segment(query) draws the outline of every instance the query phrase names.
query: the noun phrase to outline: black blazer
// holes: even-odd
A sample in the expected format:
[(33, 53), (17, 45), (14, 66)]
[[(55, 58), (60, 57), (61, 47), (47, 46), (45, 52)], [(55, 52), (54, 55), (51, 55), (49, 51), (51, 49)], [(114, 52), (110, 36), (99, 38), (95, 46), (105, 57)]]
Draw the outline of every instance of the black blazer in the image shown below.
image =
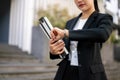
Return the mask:
[[(66, 45), (66, 47), (70, 52), (70, 41), (78, 41), (77, 52), (78, 50), (78, 57), (79, 67), (78, 65), (80, 80), (106, 80), (106, 75), (105, 77), (104, 69), (101, 58), (100, 51), (102, 47), (102, 43), (104, 43), (109, 37), (112, 31), (112, 25), (113, 27), (112, 21), (112, 17), (110, 15), (106, 14), (99, 13), (97, 12), (93, 12), (88, 19), (84, 26), (82, 30), (73, 30), (74, 27), (79, 18), (80, 18), (81, 14), (79, 16), (72, 19), (67, 22), (66, 27), (69, 31), (69, 38), (65, 38), (64, 40)], [(62, 80), (62, 76), (64, 75), (63, 71), (64, 72), (68, 59), (67, 55), (65, 59), (64, 59), (58, 64), (59, 68), (56, 75), (55, 80)], [(53, 59), (59, 58), (59, 56), (54, 55), (50, 54), (50, 58)]]

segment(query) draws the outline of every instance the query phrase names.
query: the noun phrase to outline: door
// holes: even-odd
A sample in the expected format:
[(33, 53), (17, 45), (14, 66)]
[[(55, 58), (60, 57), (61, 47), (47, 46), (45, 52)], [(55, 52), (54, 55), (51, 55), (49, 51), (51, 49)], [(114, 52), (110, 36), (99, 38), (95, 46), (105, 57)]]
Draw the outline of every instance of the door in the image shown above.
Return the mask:
[(0, 0), (0, 43), (8, 43), (8, 39), (9, 27), (10, 11), (10, 4), (11, 0)]

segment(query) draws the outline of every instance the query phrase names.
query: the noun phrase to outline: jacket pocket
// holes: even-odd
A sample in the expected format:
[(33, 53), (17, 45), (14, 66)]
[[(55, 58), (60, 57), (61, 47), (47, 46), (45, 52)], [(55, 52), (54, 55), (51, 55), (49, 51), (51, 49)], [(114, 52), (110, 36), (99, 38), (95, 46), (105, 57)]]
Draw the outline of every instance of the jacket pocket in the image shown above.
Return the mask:
[(104, 72), (104, 68), (102, 64), (94, 64), (96, 65), (91, 65), (90, 68), (91, 72), (94, 73)]

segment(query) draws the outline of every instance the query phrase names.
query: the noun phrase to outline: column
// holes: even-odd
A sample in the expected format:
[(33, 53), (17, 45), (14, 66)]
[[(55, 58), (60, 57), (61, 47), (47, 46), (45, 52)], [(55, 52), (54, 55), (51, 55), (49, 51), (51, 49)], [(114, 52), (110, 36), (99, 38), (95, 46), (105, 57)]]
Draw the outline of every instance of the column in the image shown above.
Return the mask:
[(12, 0), (11, 2), (11, 6), (10, 19), (10, 23), (9, 38), (9, 44), (12, 45), (18, 46), (20, 48), (24, 51), (26, 51), (30, 53), (31, 53), (31, 45), (32, 29), (33, 25), (34, 9), (34, 0)]
[(16, 19), (16, 13), (15, 15), (16, 11), (15, 3), (16, 5), (16, 0), (12, 0), (11, 3), (10, 17), (10, 23), (9, 36), (9, 44), (11, 45), (15, 45), (15, 33), (16, 35), (15, 30), (16, 29), (15, 26), (16, 22), (15, 17)]
[(23, 30), (23, 48), (22, 46), (23, 51), (29, 51), (27, 52), (31, 53), (31, 42), (32, 32), (33, 22), (34, 14), (33, 16), (34, 12), (34, 0), (25, 0), (25, 4), (24, 13), (24, 23), (23, 27), (24, 25)]
[(18, 41), (19, 39), (18, 43), (18, 47), (21, 48), (22, 48), (23, 40), (23, 36), (22, 38), (23, 34), (23, 29), (24, 19), (24, 15), (23, 17), (24, 13), (24, 0), (19, 0), (20, 2), (19, 1), (20, 5), (20, 9), (19, 12), (20, 10), (19, 14), (20, 12), (19, 17), (20, 15), (19, 20), (19, 34), (18, 39), (19, 37)]

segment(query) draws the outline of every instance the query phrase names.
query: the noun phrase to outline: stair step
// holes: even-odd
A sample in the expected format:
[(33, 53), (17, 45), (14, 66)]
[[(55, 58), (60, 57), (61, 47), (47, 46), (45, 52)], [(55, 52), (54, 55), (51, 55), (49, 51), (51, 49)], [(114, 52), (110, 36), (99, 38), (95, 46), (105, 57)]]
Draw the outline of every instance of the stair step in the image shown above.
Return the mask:
[(115, 63), (111, 62), (113, 63), (108, 63), (104, 65), (105, 67), (106, 72), (108, 79), (109, 80), (119, 80), (120, 78), (120, 70), (119, 66), (120, 68), (120, 63), (114, 62)]
[(35, 68), (42, 69), (40, 68), (45, 69), (50, 68), (48, 69), (53, 68), (57, 68), (57, 66), (53, 64), (39, 63), (7, 63), (5, 64), (0, 64), (0, 70), (4, 70), (8, 69), (12, 70), (10, 69), (19, 69), (17, 68), (22, 69), (27, 68), (27, 69), (31, 68), (29, 69), (33, 68), (34, 69)]
[(46, 64), (33, 64), (35, 63), (31, 64), (25, 63), (27, 64), (23, 63), (25, 64), (21, 63), (23, 64), (18, 63), (20, 64), (0, 64), (0, 74), (22, 74), (22, 73), (24, 74), (28, 73), (26, 74), (37, 73), (42, 73), (49, 72), (47, 73), (51, 72), (55, 72), (57, 69), (57, 67), (52, 65)]
[(33, 63), (38, 63), (41, 61), (35, 57), (34, 56), (27, 53), (28, 52), (23, 52), (22, 50), (15, 46), (13, 46), (6, 44), (1, 44), (0, 42), (0, 62), (1, 64), (8, 63), (26, 63), (24, 62)]
[(13, 67), (26, 66), (24, 67), (30, 66), (34, 66), (47, 67), (58, 67), (54, 64), (44, 63), (35, 64), (37, 63), (12, 63), (14, 64), (8, 63), (10, 64), (7, 63), (5, 64), (0, 64), (0, 67)]
[(18, 47), (9, 45), (8, 44), (4, 44), (0, 43), (0, 52), (21, 52), (21, 51)]
[(15, 58), (17, 59), (11, 58), (12, 59), (8, 58), (0, 58), (0, 64), (4, 64), (9, 63), (7, 64), (12, 63), (40, 63), (42, 61), (35, 59), (27, 59)]
[(53, 80), (54, 77), (58, 67), (54, 64), (51, 64), (41, 63), (40, 60), (31, 55), (27, 54), (27, 52), (24, 52), (18, 48), (14, 46), (12, 46), (5, 44), (0, 44), (0, 80)]
[(56, 72), (56, 68), (46, 69), (48, 68), (23, 68), (25, 69), (21, 68), (16, 68), (18, 69), (10, 69), (12, 70), (8, 69), (4, 70), (5, 69), (1, 70), (0, 71), (0, 75), (7, 75), (5, 74), (9, 75), (7, 74), (11, 75), (15, 75), (18, 74), (16, 75), (20, 74), (18, 75), (22, 74), (20, 75), (27, 74), (38, 74), (47, 73), (51, 72), (49, 73), (54, 72)]
[(18, 76), (14, 77), (16, 76), (12, 77), (14, 76), (10, 77), (9, 76), (4, 78), (0, 78), (0, 80), (53, 80), (53, 79), (55, 75), (55, 73), (45, 73), (47, 74), (43, 74), (29, 75), (25, 75), (21, 77), (22, 76)]
[(2, 52), (1, 50), (0, 55), (5, 55), (3, 54), (10, 55), (31, 55), (26, 52), (21, 52), (23, 51), (17, 52)]
[(0, 80), (52, 80), (54, 77), (57, 70), (57, 66), (53, 66), (53, 64), (46, 64), (44, 63), (38, 64), (32, 63), (34, 64), (30, 63), (32, 64), (25, 63), (27, 64), (20, 63), (22, 64), (19, 63), (17, 64), (0, 64)]
[(0, 54), (0, 58), (26, 58), (33, 59), (36, 58), (30, 55), (25, 55), (17, 54), (13, 55), (9, 54)]

